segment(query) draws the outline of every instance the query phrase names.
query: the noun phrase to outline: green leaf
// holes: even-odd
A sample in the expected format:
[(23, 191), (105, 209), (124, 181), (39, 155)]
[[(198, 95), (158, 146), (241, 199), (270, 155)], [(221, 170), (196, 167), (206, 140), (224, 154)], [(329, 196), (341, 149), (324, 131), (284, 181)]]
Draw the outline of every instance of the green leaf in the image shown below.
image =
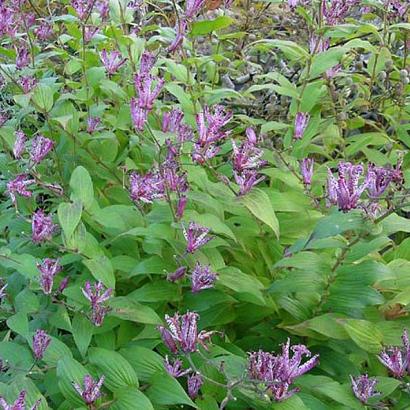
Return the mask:
[(197, 21), (192, 24), (192, 29), (190, 34), (193, 36), (199, 36), (209, 34), (215, 31), (228, 27), (232, 24), (234, 20), (230, 17), (226, 16), (220, 16), (213, 20)]
[(55, 366), (59, 360), (65, 357), (71, 358), (72, 356), (71, 351), (67, 345), (55, 337), (51, 336), (51, 342), (46, 350), (44, 354), (43, 360), (47, 365), (51, 366)]
[(24, 337), (28, 340), (30, 339), (29, 325), (28, 322), (27, 314), (22, 312), (19, 312), (14, 315), (9, 317), (6, 322), (8, 327), (14, 332)]
[(80, 352), (83, 357), (85, 356), (93, 334), (93, 328), (90, 324), (90, 321), (83, 315), (77, 312), (73, 319), (72, 324), (72, 334), (75, 342)]
[(345, 54), (347, 50), (343, 47), (333, 47), (328, 50), (317, 54), (313, 57), (310, 75), (311, 78), (314, 78), (325, 72), (327, 70), (337, 65), (340, 61), (341, 57)]
[(32, 100), (37, 107), (44, 112), (48, 112), (52, 109), (54, 101), (53, 98), (54, 92), (52, 88), (46, 85), (42, 84), (38, 84), (34, 90), (32, 98)]
[(138, 376), (139, 380), (146, 382), (155, 374), (159, 372), (164, 370), (164, 366), (163, 357), (157, 353), (151, 350), (141, 346), (135, 345), (120, 350), (120, 352), (129, 362), (135, 370)]
[(225, 286), (239, 293), (247, 293), (251, 295), (255, 298), (254, 302), (258, 304), (265, 305), (266, 303), (262, 293), (264, 286), (257, 278), (250, 275), (244, 273), (240, 270), (236, 268), (232, 267), (228, 267), (219, 271), (218, 284)]
[(34, 293), (27, 288), (26, 288), (17, 295), (15, 301), (15, 306), (17, 310), (18, 311), (24, 313), (34, 313), (38, 311), (40, 307), (39, 299), (37, 297)]
[(165, 373), (159, 373), (150, 378), (150, 387), (147, 389), (146, 394), (154, 404), (162, 406), (171, 405), (185, 404), (194, 408), (199, 408), (192, 401), (188, 396), (182, 387), (176, 379)]
[(133, 368), (130, 364), (120, 353), (105, 349), (93, 347), (89, 349), (89, 358), (90, 362), (99, 368), (106, 378), (104, 384), (110, 391), (115, 391), (123, 387), (131, 386), (138, 387), (138, 378)]
[(40, 405), (35, 409), (41, 410), (45, 410), (49, 409), (48, 405), (46, 400), (32, 380), (21, 375), (14, 377), (12, 383), (8, 386), (6, 395), (10, 400), (10, 402), (15, 400), (23, 389), (26, 393), (26, 408), (32, 408), (37, 401), (40, 400)]
[(71, 200), (80, 200), (87, 211), (91, 206), (93, 202), (94, 198), (94, 193), (92, 180), (87, 170), (82, 166), (78, 166), (73, 172), (71, 176), (70, 182), (70, 186), (72, 191)]
[(115, 401), (110, 407), (111, 410), (133, 410), (137, 409), (144, 410), (155, 410), (152, 404), (150, 401), (143, 393), (136, 389), (125, 388), (115, 392), (114, 397)]
[(247, 207), (250, 212), (257, 218), (266, 224), (272, 229), (278, 239), (279, 237), (279, 223), (273, 208), (270, 200), (267, 194), (262, 190), (258, 188), (254, 188), (253, 190), (246, 195), (240, 198), (240, 202)]
[(93, 276), (97, 281), (101, 281), (107, 288), (115, 288), (115, 277), (113, 268), (110, 260), (104, 255), (102, 255), (92, 259), (84, 259), (83, 263), (90, 271)]
[(112, 309), (110, 315), (121, 319), (139, 323), (142, 323), (155, 325), (162, 324), (162, 321), (157, 314), (153, 309), (149, 307), (136, 302), (125, 296), (109, 299), (109, 304)]
[(341, 320), (344, 325), (344, 327), (347, 332), (352, 340), (360, 347), (367, 352), (377, 354), (382, 350), (382, 344), (383, 336), (382, 334), (373, 323), (363, 320), (351, 319)]
[(272, 410), (308, 410), (301, 399), (297, 396), (296, 395), (284, 401), (279, 403), (275, 403), (272, 407)]
[(66, 240), (69, 240), (73, 234), (77, 226), (81, 219), (82, 211), (82, 203), (79, 201), (75, 201), (72, 203), (61, 203), (58, 208), (57, 213), (59, 221), (65, 236)]

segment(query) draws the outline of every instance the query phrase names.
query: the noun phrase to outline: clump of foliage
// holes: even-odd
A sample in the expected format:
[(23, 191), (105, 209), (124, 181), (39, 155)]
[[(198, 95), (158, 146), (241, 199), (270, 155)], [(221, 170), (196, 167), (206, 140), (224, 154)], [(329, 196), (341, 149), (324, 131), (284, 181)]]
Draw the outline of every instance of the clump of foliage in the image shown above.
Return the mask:
[(410, 343), (408, 338), (410, 295), (410, 201), (409, 0), (300, 0), (256, 2), (208, 1), (81, 0), (61, 1), (5, 0), (0, 3), (0, 63), (1, 277), (0, 406), (4, 409), (110, 409), (114, 410), (192, 408), (207, 410), (238, 409), (410, 409)]

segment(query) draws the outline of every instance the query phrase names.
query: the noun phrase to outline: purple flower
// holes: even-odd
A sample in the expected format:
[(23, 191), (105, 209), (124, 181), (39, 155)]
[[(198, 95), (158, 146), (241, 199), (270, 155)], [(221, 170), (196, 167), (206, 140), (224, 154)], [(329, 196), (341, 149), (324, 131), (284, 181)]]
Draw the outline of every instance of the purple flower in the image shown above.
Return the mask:
[(361, 0), (324, 0), (322, 3), (322, 13), (325, 20), (326, 24), (333, 26), (342, 23), (351, 11), (352, 7), (359, 4)]
[[(0, 405), (2, 406), (3, 410), (28, 410), (27, 406), (26, 405), (26, 391), (24, 390), (19, 393), (18, 399), (17, 397), (16, 401), (12, 404), (8, 404), (3, 397), (0, 396)], [(30, 410), (37, 410), (42, 400), (38, 400), (34, 405), (30, 407)]]
[(217, 273), (212, 272), (209, 265), (201, 265), (198, 261), (193, 271), (191, 276), (192, 290), (193, 293), (198, 292), (202, 290), (212, 288), (214, 284), (217, 279)]
[(58, 288), (57, 293), (61, 294), (65, 290), (68, 285), (70, 279), (67, 275), (60, 283), (59, 287)]
[(110, 288), (106, 289), (102, 283), (98, 282), (92, 286), (88, 280), (82, 290), (84, 296), (89, 300), (91, 305), (92, 311), (91, 322), (96, 326), (101, 326), (105, 317), (109, 310), (110, 309), (103, 304), (112, 296), (112, 289)]
[(2, 300), (7, 296), (6, 289), (8, 286), (8, 284), (7, 283), (3, 285), (4, 282), (1, 281), (0, 284), (1, 282), (0, 293), (0, 304)]
[(402, 337), (403, 347), (392, 346), (388, 347), (381, 352), (378, 357), (380, 361), (390, 372), (395, 378), (400, 378), (404, 377), (409, 370), (410, 360), (410, 345), (407, 330), (404, 330)]
[(300, 171), (302, 175), (303, 183), (307, 186), (311, 185), (314, 168), (314, 160), (312, 159), (306, 158), (301, 161), (300, 162)]
[(15, 61), (17, 69), (21, 69), (29, 65), (30, 61), (30, 53), (29, 48), (25, 45), (19, 46), (21, 47), (16, 48), (16, 61)]
[(204, 382), (202, 376), (199, 374), (195, 374), (190, 376), (189, 376), (187, 381), (188, 393), (191, 398), (191, 399), (195, 399), (198, 395), (198, 393), (200, 389)]
[(32, 219), (32, 241), (35, 243), (39, 243), (51, 240), (53, 235), (57, 228), (57, 225), (53, 224), (51, 216), (44, 213), (43, 210), (39, 209), (33, 214)]
[(31, 197), (33, 193), (26, 188), (36, 182), (26, 174), (20, 174), (16, 178), (12, 180), (7, 183), (7, 190), (13, 204), (16, 203), (16, 193), (24, 197)]
[(193, 222), (190, 222), (187, 229), (183, 226), (183, 234), (187, 242), (186, 251), (188, 253), (193, 253), (210, 241), (214, 238), (208, 235), (211, 229), (202, 226)]
[(185, 14), (186, 18), (190, 20), (196, 17), (203, 7), (205, 3), (205, 0), (186, 0), (186, 5)]
[(15, 142), (13, 148), (13, 154), (16, 159), (20, 159), (25, 150), (25, 144), (27, 140), (27, 138), (24, 132), (22, 131), (16, 131), (15, 135), (16, 137)]
[(333, 78), (342, 70), (342, 66), (339, 64), (338, 64), (333, 67), (327, 70), (326, 71), (326, 77), (329, 79)]
[(139, 75), (143, 76), (149, 74), (155, 63), (156, 59), (156, 58), (154, 54), (147, 51), (144, 51), (141, 56), (140, 61), (140, 68)]
[(217, 142), (224, 139), (229, 135), (229, 131), (223, 131), (222, 128), (227, 124), (228, 124), (232, 117), (232, 113), (226, 113), (224, 107), (220, 105), (215, 105), (212, 110), (207, 106), (204, 107), (204, 111), (200, 113), (196, 117), (196, 121), (198, 128), (199, 135), (198, 142), (200, 145), (204, 146), (211, 143)]
[(301, 6), (306, 6), (310, 5), (310, 0), (288, 0), (288, 4), (291, 9), (295, 9), (296, 7), (300, 5)]
[(99, 13), (102, 20), (106, 20), (108, 18), (109, 14), (109, 1), (107, 0), (100, 0), (95, 3), (95, 6)]
[(62, 270), (62, 266), (60, 264), (58, 259), (54, 259), (46, 258), (40, 263), (36, 265), (41, 274), (40, 279), (40, 283), (44, 293), (49, 295), (52, 291), (54, 276), (58, 274)]
[(6, 123), (9, 118), (9, 117), (6, 112), (2, 111), (0, 111), (0, 127), (1, 127)]
[(294, 138), (297, 139), (301, 139), (308, 125), (310, 119), (310, 115), (307, 113), (298, 112), (296, 115), (295, 119), (294, 132)]
[(192, 129), (188, 126), (182, 123), (184, 116), (183, 112), (179, 108), (175, 108), (168, 112), (164, 113), (162, 123), (162, 131), (165, 133), (169, 132), (172, 133), (176, 133), (179, 143), (182, 144), (183, 142), (191, 140), (193, 137), (193, 133)]
[(168, 358), (168, 355), (165, 356), (164, 366), (167, 373), (176, 378), (182, 377), (188, 374), (191, 370), (190, 368), (184, 370), (182, 361), (178, 359), (175, 360), (174, 363), (171, 363)]
[(143, 131), (148, 117), (148, 111), (140, 107), (139, 107), (137, 99), (133, 97), (130, 102), (131, 117), (132, 117), (133, 124), (136, 130), (141, 131)]
[(372, 164), (369, 164), (368, 171), (366, 179), (367, 185), (367, 189), (370, 198), (377, 198), (381, 196), (385, 191), (392, 180), (392, 176), (388, 169), (382, 167), (378, 167)]
[(0, 35), (5, 36), (14, 37), (16, 33), (17, 29), (17, 22), (15, 21), (15, 17), (16, 13), (12, 8), (8, 7), (3, 3), (0, 6)]
[(236, 182), (239, 186), (240, 190), (239, 191), (239, 195), (245, 195), (251, 191), (251, 189), (266, 178), (258, 175), (257, 171), (246, 169), (242, 173), (238, 173), (234, 172), (234, 177)]
[(22, 88), (24, 93), (27, 94), (34, 88), (37, 83), (37, 81), (34, 77), (30, 76), (22, 76), (19, 81), (19, 83)]
[[(136, 74), (134, 77), (134, 83), (136, 92), (138, 96), (137, 102), (137, 106), (147, 111), (152, 110), (155, 99), (158, 97), (164, 84), (164, 80), (157, 77), (152, 76), (151, 74)], [(155, 87), (153, 85), (155, 81)]]
[(83, 387), (77, 383), (73, 381), (73, 386), (78, 393), (82, 398), (84, 400), (85, 404), (90, 405), (94, 403), (101, 395), (101, 388), (104, 382), (104, 376), (102, 376), (97, 383), (90, 375), (85, 375), (83, 381)]
[(358, 399), (364, 404), (366, 404), (370, 398), (374, 397), (381, 394), (379, 392), (375, 391), (375, 387), (378, 383), (377, 379), (373, 378), (369, 378), (367, 374), (363, 375), (356, 377), (350, 376), (351, 380), (352, 388), (353, 392), (357, 399)]
[(325, 51), (329, 48), (330, 44), (330, 43), (329, 39), (313, 35), (309, 39), (309, 49), (311, 54), (319, 54)]
[(181, 172), (177, 163), (173, 161), (169, 161), (162, 166), (160, 170), (163, 181), (166, 187), (169, 191), (174, 192), (182, 193), (188, 191), (188, 186), (187, 177), (185, 172)]
[(41, 23), (34, 31), (35, 34), (39, 40), (45, 40), (50, 39), (53, 35), (54, 34), (52, 25), (49, 22), (43, 21)]
[(175, 52), (182, 44), (187, 30), (187, 21), (183, 18), (179, 18), (176, 23), (175, 28), (176, 34), (175, 38), (169, 46), (167, 50), (171, 53)]
[(224, 139), (229, 135), (229, 132), (221, 129), (229, 122), (232, 117), (232, 113), (225, 113), (224, 107), (218, 105), (213, 108), (212, 112), (206, 105), (203, 112), (197, 114), (196, 119), (199, 135), (198, 139), (195, 144), (192, 154), (192, 157), (195, 162), (202, 164), (207, 160), (213, 158), (219, 152), (219, 148), (214, 144)]
[(33, 347), (34, 355), (36, 360), (40, 360), (43, 358), (45, 351), (49, 345), (51, 341), (51, 339), (49, 335), (43, 330), (38, 329), (40, 330), (37, 330), (33, 337)]
[(130, 174), (130, 195), (131, 199), (135, 202), (152, 203), (154, 200), (163, 198), (165, 193), (164, 182), (160, 175), (156, 172), (143, 175), (134, 172)]
[(117, 51), (113, 51), (109, 52), (108, 53), (106, 49), (103, 49), (100, 54), (101, 59), (104, 66), (108, 74), (111, 75), (115, 74), (122, 65), (126, 62), (126, 58), (122, 58), (121, 53)]
[[(309, 371), (319, 363), (319, 355), (311, 356), (311, 352), (303, 345), (298, 345), (290, 346), (290, 340), (288, 339), (286, 344), (282, 345), (282, 354), (275, 356), (274, 354), (262, 351), (250, 353), (248, 360), (248, 371), (251, 378), (265, 383), (276, 401), (280, 401), (288, 398), (298, 391), (297, 389), (289, 390), (289, 388), (296, 378), (304, 374)], [(310, 359), (302, 364), (302, 360), (304, 356)], [(290, 355), (290, 349), (293, 353), (293, 356)]]
[(388, 13), (389, 18), (392, 19), (403, 17), (406, 15), (406, 12), (409, 6), (408, 0), (400, 1), (402, 0), (384, 0), (384, 5)]
[(357, 207), (361, 194), (367, 187), (368, 182), (364, 181), (360, 186), (359, 179), (363, 171), (363, 166), (359, 165), (353, 165), (347, 162), (339, 163), (338, 171), (339, 175), (337, 179), (333, 176), (332, 172), (328, 170), (327, 192), (329, 204), (338, 205), (339, 209), (346, 212)]
[(86, 43), (90, 42), (93, 38), (99, 31), (99, 28), (94, 26), (87, 25), (84, 30), (84, 39)]
[(252, 142), (256, 136), (253, 130), (251, 132), (249, 128), (247, 129), (248, 140), (242, 143), (240, 147), (237, 146), (234, 140), (232, 140), (233, 154), (233, 167), (235, 171), (240, 172), (244, 171), (246, 169), (252, 169), (259, 168), (267, 163), (261, 159), (263, 154), (262, 150), (256, 147), (256, 142)]
[(54, 146), (54, 141), (51, 140), (39, 134), (39, 135), (34, 138), (32, 142), (32, 145), (30, 153), (30, 158), (34, 164), (36, 164), (40, 163)]
[(165, 317), (168, 327), (158, 326), (158, 329), (165, 345), (169, 348), (171, 352), (175, 354), (181, 351), (184, 353), (191, 353), (197, 351), (197, 343), (204, 343), (203, 331), (198, 336), (197, 323), (199, 316), (197, 313), (192, 312), (188, 312), (181, 316), (180, 316), (178, 312), (172, 317), (166, 315)]
[(176, 217), (180, 220), (183, 216), (186, 206), (187, 202), (187, 198), (185, 195), (181, 195), (178, 200), (176, 210)]
[(174, 272), (167, 275), (167, 280), (171, 281), (172, 282), (176, 282), (177, 280), (181, 279), (185, 276), (187, 269), (185, 266), (181, 266)]
[(85, 20), (91, 12), (91, 10), (94, 4), (94, 0), (71, 0), (71, 5), (74, 9), (78, 16), (80, 20)]
[(91, 116), (87, 118), (87, 131), (88, 133), (92, 133), (96, 131), (101, 123), (101, 119), (98, 117), (93, 117)]

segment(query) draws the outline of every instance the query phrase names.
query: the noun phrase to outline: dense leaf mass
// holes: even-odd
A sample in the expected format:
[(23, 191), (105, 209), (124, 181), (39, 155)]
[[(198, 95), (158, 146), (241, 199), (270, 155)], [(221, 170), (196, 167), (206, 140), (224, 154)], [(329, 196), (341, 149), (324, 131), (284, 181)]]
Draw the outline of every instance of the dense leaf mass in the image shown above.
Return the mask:
[(410, 409), (410, 344), (408, 335), (410, 298), (410, 0), (2, 0), (0, 8), (0, 408), (7, 410), (105, 410), (199, 409), (204, 410), (261, 410)]

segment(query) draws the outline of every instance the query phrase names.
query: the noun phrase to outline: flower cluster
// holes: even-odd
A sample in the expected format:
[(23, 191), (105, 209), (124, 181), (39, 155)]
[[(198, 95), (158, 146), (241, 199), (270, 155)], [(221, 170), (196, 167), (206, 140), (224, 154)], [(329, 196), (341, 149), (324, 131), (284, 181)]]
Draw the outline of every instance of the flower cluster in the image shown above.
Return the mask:
[(364, 404), (366, 404), (370, 398), (374, 397), (379, 395), (380, 393), (375, 390), (375, 388), (378, 382), (375, 378), (369, 378), (367, 374), (363, 375), (356, 377), (351, 377), (352, 390), (357, 399), (361, 401)]
[(331, 26), (336, 25), (342, 23), (349, 14), (352, 8), (360, 3), (360, 0), (324, 0), (322, 3), (322, 13), (325, 20), (326, 24)]
[(164, 80), (153, 75), (150, 72), (156, 59), (150, 52), (144, 52), (141, 58), (139, 73), (134, 76), (134, 84), (136, 92), (138, 96), (137, 98), (133, 97), (131, 100), (131, 115), (135, 129), (139, 131), (143, 131), (148, 117), (149, 112), (153, 109), (154, 102), (160, 93), (164, 84)]
[(51, 240), (53, 235), (57, 230), (57, 226), (52, 222), (52, 218), (50, 215), (46, 215), (43, 210), (39, 209), (33, 214), (32, 219), (32, 241), (35, 243), (39, 243)]
[(108, 53), (106, 49), (103, 49), (100, 54), (101, 60), (105, 68), (108, 75), (110, 76), (116, 73), (122, 65), (124, 65), (126, 61), (126, 58), (122, 58), (121, 53), (117, 51), (113, 51), (109, 52)]
[(85, 375), (83, 381), (83, 386), (81, 386), (77, 383), (73, 381), (73, 386), (78, 393), (84, 401), (86, 405), (92, 405), (101, 395), (101, 388), (105, 379), (103, 375), (97, 382), (89, 375)]
[(367, 190), (369, 198), (372, 200), (378, 199), (386, 190), (390, 183), (394, 182), (400, 184), (402, 181), (401, 173), (399, 172), (400, 164), (395, 168), (387, 167), (384, 168), (375, 166), (370, 163), (366, 177), (360, 183), (360, 179), (364, 172), (363, 165), (354, 165), (348, 162), (340, 162), (338, 168), (338, 178), (334, 177), (332, 172), (328, 169), (327, 192), (328, 203), (331, 205), (337, 205), (339, 209), (345, 212), (358, 207), (360, 198), (363, 192)]
[(210, 241), (214, 238), (209, 235), (210, 229), (202, 226), (194, 222), (190, 222), (187, 228), (183, 226), (183, 234), (187, 242), (186, 249), (186, 253), (193, 253)]
[(256, 146), (257, 142), (256, 134), (252, 128), (247, 128), (246, 132), (247, 140), (238, 147), (233, 139), (232, 141), (233, 153), (232, 158), (234, 177), (236, 182), (239, 186), (240, 189), (239, 194), (244, 195), (249, 192), (252, 188), (264, 179), (264, 177), (258, 175), (258, 169), (267, 164), (267, 162), (261, 159), (263, 151)]
[(33, 348), (34, 356), (36, 360), (41, 360), (43, 357), (45, 352), (51, 341), (51, 339), (49, 335), (43, 330), (37, 330), (33, 337)]
[(26, 174), (20, 174), (16, 178), (12, 180), (7, 183), (7, 190), (13, 204), (17, 203), (16, 202), (16, 194), (27, 198), (32, 196), (32, 192), (26, 188), (36, 182)]
[(4, 398), (0, 396), (0, 405), (2, 406), (3, 410), (37, 410), (41, 404), (41, 400), (36, 401), (36, 403), (28, 409), (26, 402), (26, 398), (27, 392), (24, 390), (22, 390), (13, 404), (8, 404)]
[(162, 326), (157, 326), (164, 343), (172, 353), (176, 354), (181, 352), (186, 354), (196, 352), (198, 348), (198, 344), (202, 345), (207, 350), (206, 341), (209, 340), (213, 332), (202, 331), (198, 333), (197, 323), (199, 318), (198, 314), (194, 312), (187, 312), (181, 316), (178, 312), (172, 317), (166, 314), (165, 319), (169, 328)]
[(46, 258), (40, 263), (36, 265), (41, 274), (40, 277), (40, 282), (42, 289), (45, 294), (51, 294), (54, 280), (54, 276), (58, 274), (62, 270), (62, 266), (60, 264), (58, 259), (54, 259)]
[(109, 307), (106, 306), (105, 303), (112, 295), (113, 290), (110, 288), (106, 289), (102, 283), (98, 282), (92, 285), (88, 280), (82, 290), (84, 296), (89, 300), (91, 307), (92, 311), (91, 316), (91, 322), (96, 326), (101, 326), (104, 320), (105, 316), (109, 311)]
[(297, 139), (302, 139), (302, 138), (307, 127), (310, 119), (310, 117), (309, 113), (298, 112), (296, 115), (295, 119), (294, 132), (294, 138)]
[(407, 330), (404, 330), (402, 337), (402, 341), (403, 345), (401, 347), (395, 346), (390, 346), (385, 349), (380, 353), (378, 357), (380, 361), (389, 371), (394, 377), (400, 379), (404, 377), (405, 375), (410, 373), (410, 344)]
[(220, 147), (216, 144), (223, 140), (228, 136), (230, 132), (222, 129), (228, 124), (232, 117), (232, 113), (226, 113), (224, 107), (217, 105), (212, 110), (207, 106), (205, 106), (204, 111), (196, 115), (196, 121), (199, 135), (192, 152), (192, 159), (199, 164), (203, 164), (208, 160), (216, 156), (220, 150)]
[[(311, 356), (311, 352), (303, 345), (298, 345), (290, 346), (289, 338), (282, 348), (282, 352), (279, 356), (271, 353), (261, 351), (249, 353), (248, 362), (248, 371), (250, 378), (264, 383), (276, 401), (282, 401), (292, 396), (298, 389), (289, 390), (291, 385), (295, 379), (309, 371), (317, 365), (319, 361), (319, 355)], [(302, 360), (304, 356), (310, 359), (302, 364)], [(293, 353), (293, 357), (290, 353), (290, 349)]]

